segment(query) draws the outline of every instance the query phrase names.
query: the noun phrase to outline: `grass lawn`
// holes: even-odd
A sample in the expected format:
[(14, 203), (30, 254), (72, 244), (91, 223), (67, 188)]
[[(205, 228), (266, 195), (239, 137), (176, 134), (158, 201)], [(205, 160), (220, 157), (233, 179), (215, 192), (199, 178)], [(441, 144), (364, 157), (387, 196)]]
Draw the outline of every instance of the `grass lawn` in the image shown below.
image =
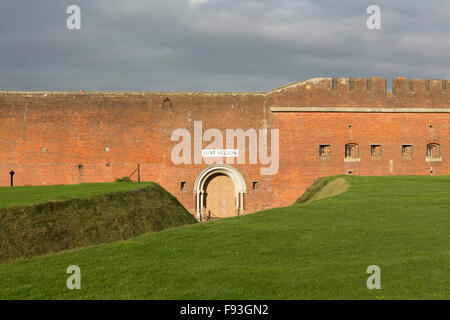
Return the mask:
[[(0, 299), (28, 298), (47, 299), (248, 299), (450, 299), (450, 176), (418, 176), (362, 177), (345, 176), (350, 188), (337, 196), (208, 223), (184, 226), (156, 233), (143, 235), (127, 241), (65, 252), (44, 257), (0, 264)], [(81, 269), (81, 290), (67, 290), (66, 285), (68, 265), (78, 265)], [(366, 285), (368, 265), (378, 265), (381, 269), (381, 290), (368, 290)]]
[(94, 195), (113, 192), (133, 190), (144, 187), (149, 184), (145, 182), (142, 183), (130, 182), (128, 183), (94, 183), (71, 185), (39, 186), (13, 187), (0, 187), (0, 208), (3, 208), (17, 206), (22, 206), (41, 203), (52, 201), (64, 200), (78, 198), (76, 199), (85, 198)]
[[(23, 189), (19, 189), (25, 200), (26, 206), (11, 206), (4, 208), (0, 208), (0, 263), (45, 255), (71, 249), (79, 248), (125, 240), (144, 234), (196, 222), (194, 218), (179, 202), (176, 198), (156, 183), (144, 183), (140, 184), (126, 183), (117, 183), (113, 184), (78, 185), (46, 187), (44, 192), (41, 187)], [(16, 194), (10, 194), (9, 203), (19, 201)], [(48, 202), (29, 204), (35, 202), (44, 201)]]

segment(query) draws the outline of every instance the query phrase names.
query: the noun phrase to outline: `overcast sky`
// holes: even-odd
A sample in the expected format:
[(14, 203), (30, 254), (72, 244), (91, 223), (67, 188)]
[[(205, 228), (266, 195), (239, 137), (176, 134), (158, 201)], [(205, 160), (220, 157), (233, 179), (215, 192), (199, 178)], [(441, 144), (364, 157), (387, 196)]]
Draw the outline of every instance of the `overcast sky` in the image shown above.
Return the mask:
[[(0, 90), (77, 90), (170, 91), (268, 91), (288, 83), (315, 77), (369, 77), (376, 75), (390, 79), (399, 76), (414, 78), (450, 78), (450, 0), (370, 0), (127, 0), (0, 0)], [(381, 30), (367, 30), (367, 6), (377, 3), (381, 8)], [(66, 8), (74, 3), (81, 8), (81, 30), (68, 30)]]

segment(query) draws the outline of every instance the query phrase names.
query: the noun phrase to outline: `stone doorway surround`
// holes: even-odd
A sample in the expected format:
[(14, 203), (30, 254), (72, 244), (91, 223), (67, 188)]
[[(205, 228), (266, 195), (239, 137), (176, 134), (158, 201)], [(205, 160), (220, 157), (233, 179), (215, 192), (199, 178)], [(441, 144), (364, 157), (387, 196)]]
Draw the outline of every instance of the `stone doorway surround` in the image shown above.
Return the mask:
[(244, 193), (247, 193), (246, 185), (245, 180), (240, 172), (235, 168), (229, 165), (222, 164), (218, 165), (212, 165), (205, 168), (199, 173), (195, 181), (193, 193), (195, 194), (196, 198), (196, 219), (200, 221), (202, 220), (202, 215), (205, 209), (205, 189), (208, 178), (214, 175), (218, 174), (222, 174), (226, 175), (231, 178), (234, 184), (235, 200), (235, 205), (236, 215), (244, 214)]

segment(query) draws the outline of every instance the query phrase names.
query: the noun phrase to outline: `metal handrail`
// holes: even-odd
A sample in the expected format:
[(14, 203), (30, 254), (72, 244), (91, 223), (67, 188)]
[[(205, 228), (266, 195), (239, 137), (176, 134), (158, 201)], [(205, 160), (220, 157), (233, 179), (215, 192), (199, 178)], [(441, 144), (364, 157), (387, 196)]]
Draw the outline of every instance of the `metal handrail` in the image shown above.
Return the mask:
[(136, 169), (132, 172), (130, 176), (127, 177), (131, 179), (131, 178), (137, 171), (138, 175), (138, 183), (140, 183), (140, 164), (138, 164)]
[(200, 222), (204, 222), (212, 220), (210, 219), (213, 218), (218, 218), (216, 219), (220, 218), (218, 217), (211, 212), (211, 210), (207, 210), (207, 208), (202, 208), (200, 211)]

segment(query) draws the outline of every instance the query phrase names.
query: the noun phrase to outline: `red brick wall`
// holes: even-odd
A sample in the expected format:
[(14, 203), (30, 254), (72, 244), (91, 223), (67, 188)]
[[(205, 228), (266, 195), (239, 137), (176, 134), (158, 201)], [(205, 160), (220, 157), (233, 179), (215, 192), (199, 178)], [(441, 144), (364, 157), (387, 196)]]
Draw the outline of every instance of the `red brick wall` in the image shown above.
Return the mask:
[[(291, 203), (318, 177), (339, 174), (347, 174), (351, 170), (353, 175), (430, 175), (431, 167), (434, 174), (449, 174), (449, 165), (450, 149), (449, 140), (450, 114), (445, 115), (441, 114), (363, 113), (319, 113), (277, 113), (274, 118), (274, 126), (280, 129), (280, 170), (274, 181), (274, 206), (281, 206)], [(439, 143), (441, 148), (442, 162), (426, 162), (426, 145), (433, 142)], [(358, 143), (360, 151), (360, 162), (348, 162), (344, 161), (346, 143)], [(318, 147), (321, 143), (331, 145), (332, 155), (330, 159), (319, 159)], [(414, 155), (412, 159), (403, 159), (401, 150), (401, 144), (414, 144)], [(371, 144), (382, 144), (383, 154), (382, 159), (372, 159), (370, 149)], [(392, 159), (393, 167), (392, 173), (389, 167)]]
[[(346, 174), (349, 170), (358, 175), (429, 174), (431, 166), (434, 174), (448, 174), (450, 113), (399, 113), (271, 112), (271, 107), (449, 108), (450, 101), (447, 89), (450, 81), (432, 80), (394, 80), (393, 94), (386, 93), (385, 79), (320, 79), (313, 79), (268, 93), (73, 93), (0, 93), (0, 185), (9, 186), (9, 170), (15, 169), (15, 185), (67, 184), (93, 182), (111, 182), (114, 178), (129, 175), (140, 162), (142, 180), (156, 181), (176, 196), (189, 211), (195, 212), (194, 180), (206, 164), (176, 165), (171, 161), (171, 150), (178, 142), (171, 142), (171, 133), (178, 128), (187, 128), (193, 136), (193, 121), (202, 121), (203, 132), (211, 127), (221, 130), (225, 138), (225, 129), (280, 129), (280, 171), (274, 176), (260, 176), (260, 165), (234, 165), (245, 178), (248, 192), (245, 196), (245, 211), (250, 212), (271, 207), (289, 205), (318, 177), (335, 174)], [(344, 145), (351, 142), (359, 144), (361, 162), (344, 162)], [(426, 162), (426, 143), (437, 142), (441, 145), (442, 162)], [(328, 160), (319, 159), (318, 144), (331, 144), (333, 156)], [(414, 159), (406, 160), (401, 157), (401, 144), (414, 144)], [(370, 158), (370, 144), (382, 144), (383, 156), (379, 161)], [(187, 191), (180, 192), (180, 181), (187, 182)], [(259, 181), (258, 191), (251, 191), (253, 181)], [(171, 102), (162, 103), (167, 97)], [(393, 171), (389, 170), (393, 160)]]

